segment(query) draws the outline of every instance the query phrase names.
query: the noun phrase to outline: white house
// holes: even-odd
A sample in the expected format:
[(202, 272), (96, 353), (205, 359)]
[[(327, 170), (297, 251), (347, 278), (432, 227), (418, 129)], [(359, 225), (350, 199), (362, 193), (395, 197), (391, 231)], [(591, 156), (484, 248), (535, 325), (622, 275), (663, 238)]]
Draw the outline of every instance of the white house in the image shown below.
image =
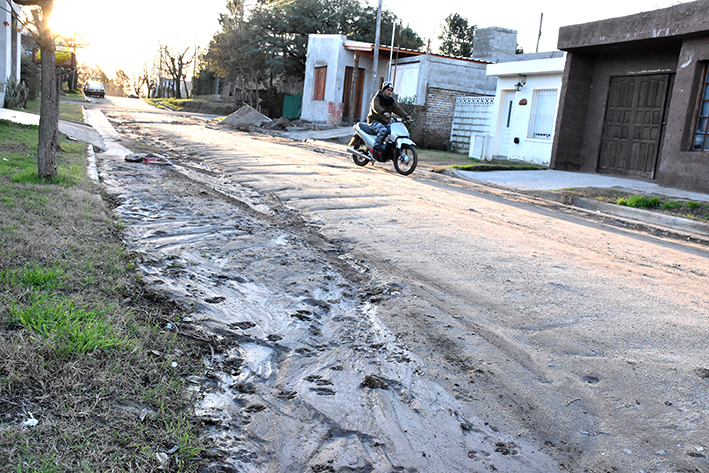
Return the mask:
[(17, 26), (17, 18), (14, 12), (13, 7), (17, 8), (8, 0), (0, 0), (0, 107), (4, 105), (5, 92), (8, 79), (13, 76), (19, 81), (21, 68), (21, 38)]
[(498, 78), (489, 141), (484, 157), (503, 157), (546, 165), (550, 164), (556, 119), (566, 55), (558, 51), (550, 54), (550, 58), (506, 62), (487, 66), (487, 75)]

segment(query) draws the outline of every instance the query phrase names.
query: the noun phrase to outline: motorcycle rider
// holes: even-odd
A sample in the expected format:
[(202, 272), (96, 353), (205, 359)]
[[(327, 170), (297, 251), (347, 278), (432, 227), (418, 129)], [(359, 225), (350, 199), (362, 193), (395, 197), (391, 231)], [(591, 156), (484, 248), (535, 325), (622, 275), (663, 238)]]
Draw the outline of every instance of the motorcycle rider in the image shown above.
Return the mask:
[(373, 98), (370, 105), (370, 111), (367, 118), (367, 122), (372, 130), (378, 133), (377, 134), (374, 145), (374, 149), (370, 151), (370, 155), (373, 159), (377, 153), (381, 153), (384, 149), (383, 141), (390, 132), (390, 119), (392, 113), (407, 120), (412, 119), (397, 103), (393, 95), (394, 86), (392, 82), (387, 81), (382, 84), (381, 89)]

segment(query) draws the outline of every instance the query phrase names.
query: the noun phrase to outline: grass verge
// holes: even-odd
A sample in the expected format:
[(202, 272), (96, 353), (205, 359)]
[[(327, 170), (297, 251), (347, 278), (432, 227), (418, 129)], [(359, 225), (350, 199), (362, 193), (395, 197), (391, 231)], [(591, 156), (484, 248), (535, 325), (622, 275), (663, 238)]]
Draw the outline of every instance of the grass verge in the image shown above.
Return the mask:
[(441, 172), (447, 168), (452, 168), (467, 171), (486, 171), (509, 170), (539, 170), (546, 169), (548, 167), (529, 163), (511, 160), (495, 158), (489, 161), (482, 161), (478, 159), (468, 157), (464, 154), (453, 152), (440, 151), (427, 149), (418, 149), (419, 163), (429, 167), (433, 167), (435, 172)]
[(200, 99), (186, 99), (164, 98), (151, 98), (145, 100), (149, 103), (159, 108), (177, 111), (185, 111), (210, 114), (223, 115), (229, 115), (234, 112), (236, 108), (233, 103), (212, 101)]
[(662, 212), (686, 218), (703, 221), (709, 221), (709, 203), (704, 203), (693, 201), (682, 201), (672, 200), (655, 196), (648, 197), (643, 195), (629, 195), (631, 196), (618, 198), (614, 203), (618, 205), (626, 206), (635, 208)]
[(100, 188), (86, 177), (86, 145), (62, 138), (58, 157), (59, 178), (49, 183), (36, 178), (37, 128), (0, 121), (0, 471), (25, 472), (106, 472), (199, 471), (206, 453), (199, 437), (202, 427), (190, 418), (193, 404), (184, 378), (201, 370), (201, 348), (165, 329), (166, 321), (179, 321), (180, 311), (141, 286), (136, 267), (136, 256), (125, 249), (110, 210), (100, 196)]
[(709, 203), (674, 199), (661, 195), (649, 195), (635, 194), (616, 189), (604, 188), (573, 188), (562, 190), (566, 194), (596, 200), (607, 203), (636, 208), (699, 221), (709, 222)]

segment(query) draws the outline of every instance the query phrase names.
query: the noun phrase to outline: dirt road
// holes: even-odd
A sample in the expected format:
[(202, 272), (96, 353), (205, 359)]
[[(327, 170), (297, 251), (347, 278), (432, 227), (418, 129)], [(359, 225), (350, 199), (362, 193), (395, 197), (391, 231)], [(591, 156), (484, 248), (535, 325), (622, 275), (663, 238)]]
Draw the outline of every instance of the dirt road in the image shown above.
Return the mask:
[[(359, 168), (345, 158), (311, 150), (311, 146), (208, 126), (204, 120), (161, 113), (140, 102), (110, 98), (88, 111), (90, 120), (102, 131), (110, 151), (98, 155), (100, 177), (119, 204), (116, 214), (126, 222), (127, 240), (144, 255), (142, 265), (147, 280), (193, 310), (192, 318), (175, 327), (193, 326), (218, 339), (205, 376), (193, 381), (203, 397), (199, 414), (211, 423), (218, 464), (242, 471), (625, 471), (708, 471), (709, 348), (709, 250), (602, 224), (568, 210), (421, 172), (402, 178), (386, 166)], [(105, 124), (101, 108), (119, 134), (169, 157), (167, 165), (124, 162), (127, 150)]]

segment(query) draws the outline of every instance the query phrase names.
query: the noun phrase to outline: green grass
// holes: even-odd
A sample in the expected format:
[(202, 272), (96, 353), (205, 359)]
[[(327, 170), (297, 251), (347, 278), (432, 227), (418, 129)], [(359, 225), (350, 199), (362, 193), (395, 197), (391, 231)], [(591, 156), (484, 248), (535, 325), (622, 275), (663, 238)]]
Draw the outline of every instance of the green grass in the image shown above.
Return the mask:
[[(649, 197), (641, 195), (628, 195), (615, 198), (610, 201), (618, 205), (660, 212), (685, 218), (702, 221), (709, 221), (709, 203), (689, 201), (666, 200), (657, 196), (653, 196)], [(597, 199), (607, 201), (603, 196)]]
[(644, 209), (650, 209), (655, 208), (661, 206), (661, 202), (658, 197), (654, 197), (648, 198), (644, 196), (640, 195), (635, 195), (625, 198), (619, 198), (616, 202), (617, 205), (627, 206), (635, 208)]
[[(174, 445), (180, 448), (170, 456), (169, 471), (199, 472), (205, 450), (199, 435), (202, 427), (191, 422), (192, 400), (183, 379), (202, 370), (201, 352), (172, 333), (161, 330), (165, 320), (179, 320), (180, 311), (142, 285), (136, 271), (136, 256), (127, 251), (120, 238), (119, 225), (111, 219), (110, 209), (100, 197), (101, 189), (86, 176), (86, 145), (62, 138), (58, 159), (59, 178), (51, 182), (36, 179), (37, 128), (0, 122), (0, 407), (0, 472), (36, 472), (161, 471), (156, 453)], [(30, 411), (39, 422), (34, 428), (21, 425)], [(143, 407), (151, 413), (142, 423), (137, 417)], [(177, 369), (169, 365), (172, 360), (178, 361)], [(165, 354), (157, 358), (152, 351)]]
[(191, 99), (160, 98), (149, 98), (151, 99), (146, 99), (148, 103), (160, 108), (167, 108), (171, 110), (181, 111), (183, 108), (185, 103), (191, 101)]
[(36, 342), (47, 344), (58, 357), (63, 358), (73, 355), (89, 353), (98, 350), (110, 351), (118, 347), (127, 347), (131, 345), (129, 341), (117, 336), (110, 324), (104, 317), (107, 311), (102, 309), (78, 308), (69, 300), (55, 294), (33, 293), (26, 304), (13, 302), (10, 309), (10, 316), (8, 320), (11, 324), (17, 324), (34, 333), (32, 340)]
[(61, 271), (54, 268), (43, 268), (36, 264), (27, 264), (24, 268), (16, 269), (4, 269), (0, 271), (0, 283), (10, 286), (16, 286), (20, 285), (29, 288), (36, 288), (48, 291), (54, 290), (58, 287)]

